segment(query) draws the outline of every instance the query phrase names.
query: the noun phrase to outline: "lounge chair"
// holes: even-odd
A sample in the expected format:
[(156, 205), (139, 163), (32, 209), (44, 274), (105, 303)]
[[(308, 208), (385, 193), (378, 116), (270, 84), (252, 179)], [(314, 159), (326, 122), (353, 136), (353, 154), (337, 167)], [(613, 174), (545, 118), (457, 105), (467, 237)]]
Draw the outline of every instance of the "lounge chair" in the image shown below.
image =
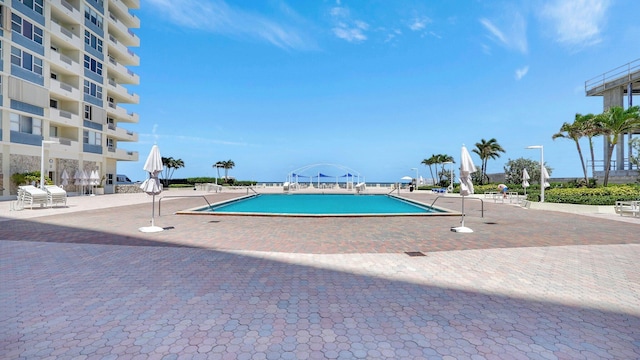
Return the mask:
[(39, 204), (42, 206), (47, 206), (49, 201), (47, 192), (36, 187), (31, 185), (27, 185), (25, 186), (20, 186), (18, 192), (18, 202), (22, 208), (28, 205), (32, 209), (34, 204)]
[(616, 201), (614, 208), (616, 213), (622, 216), (627, 215), (631, 215), (635, 217), (640, 217), (640, 201)]
[(45, 185), (45, 189), (48, 195), (48, 202), (50, 206), (54, 206), (56, 204), (64, 204), (66, 207), (67, 194), (65, 190), (55, 185)]

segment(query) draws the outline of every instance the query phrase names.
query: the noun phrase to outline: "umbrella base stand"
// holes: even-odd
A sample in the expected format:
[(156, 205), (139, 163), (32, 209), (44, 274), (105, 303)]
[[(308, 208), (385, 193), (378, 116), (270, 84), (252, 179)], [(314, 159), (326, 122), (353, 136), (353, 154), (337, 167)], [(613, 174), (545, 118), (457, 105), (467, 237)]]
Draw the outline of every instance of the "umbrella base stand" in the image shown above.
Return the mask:
[(147, 227), (142, 227), (138, 229), (140, 230), (138, 231), (147, 233), (154, 232), (159, 232), (165, 230), (161, 227), (157, 226), (149, 226)]
[(473, 230), (469, 228), (464, 226), (459, 226), (461, 227), (452, 227), (451, 230), (453, 232), (470, 233), (474, 232), (473, 231)]

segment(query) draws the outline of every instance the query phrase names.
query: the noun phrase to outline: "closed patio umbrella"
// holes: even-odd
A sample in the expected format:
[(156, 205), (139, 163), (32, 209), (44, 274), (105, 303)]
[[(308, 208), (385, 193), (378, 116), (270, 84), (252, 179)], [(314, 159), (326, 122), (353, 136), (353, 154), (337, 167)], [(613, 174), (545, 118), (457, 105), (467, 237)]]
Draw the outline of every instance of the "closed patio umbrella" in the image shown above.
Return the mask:
[(86, 186), (89, 186), (90, 184), (90, 172), (88, 171), (83, 170), (82, 172), (81, 170), (81, 183), (83, 187), (83, 195), (85, 195), (87, 190), (86, 191)]
[(543, 166), (542, 169), (542, 173), (541, 175), (543, 180), (543, 184), (545, 188), (551, 187), (548, 181), (550, 177), (550, 176), (545, 166)]
[(163, 168), (162, 160), (158, 146), (154, 144), (148, 156), (143, 169), (149, 173), (149, 178), (144, 181), (139, 187), (148, 194), (152, 196), (152, 209), (151, 226), (138, 228), (140, 232), (156, 232), (163, 231), (163, 228), (154, 225), (155, 203), (155, 195), (162, 193), (162, 188), (158, 176), (162, 172)]
[(528, 181), (530, 178), (526, 168), (524, 170), (523, 168), (522, 181), (522, 186), (524, 190), (524, 194), (526, 195), (526, 188), (530, 186), (529, 182)]
[(451, 228), (451, 231), (469, 233), (474, 231), (466, 226), (465, 228), (464, 221), (465, 214), (464, 211), (464, 198), (474, 193), (474, 189), (471, 176), (471, 173), (476, 172), (477, 170), (466, 147), (463, 144), (461, 151), (460, 174), (460, 194), (462, 197), (462, 213), (461, 226)]
[(95, 187), (100, 184), (99, 183), (100, 178), (97, 170), (92, 170), (90, 173), (90, 184), (92, 187), (92, 194), (90, 195), (94, 196), (95, 194)]
[(69, 184), (69, 176), (66, 170), (67, 169), (63, 169), (63, 171), (61, 175), (61, 186), (63, 187)]

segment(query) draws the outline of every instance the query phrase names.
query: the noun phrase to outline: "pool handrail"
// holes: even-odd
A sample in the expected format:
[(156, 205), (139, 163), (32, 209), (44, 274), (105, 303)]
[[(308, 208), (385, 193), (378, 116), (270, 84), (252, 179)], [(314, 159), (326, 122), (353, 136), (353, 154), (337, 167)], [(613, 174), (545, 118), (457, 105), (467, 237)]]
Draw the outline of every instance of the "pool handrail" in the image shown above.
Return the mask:
[(209, 202), (204, 195), (172, 195), (168, 196), (163, 196), (159, 199), (158, 212), (158, 216), (161, 216), (161, 202), (163, 198), (179, 198), (196, 197), (200, 197), (204, 198), (207, 203), (209, 208), (212, 208), (212, 206)]
[[(469, 199), (475, 199), (480, 200), (481, 204), (481, 216), (483, 219), (484, 215), (484, 202), (482, 199), (473, 197), (469, 197)], [(450, 198), (454, 198), (450, 196), (446, 196), (442, 195), (444, 196), (437, 196), (434, 200), (431, 205), (433, 208), (433, 206), (438, 199), (442, 197)], [(462, 199), (462, 196), (459, 198)]]

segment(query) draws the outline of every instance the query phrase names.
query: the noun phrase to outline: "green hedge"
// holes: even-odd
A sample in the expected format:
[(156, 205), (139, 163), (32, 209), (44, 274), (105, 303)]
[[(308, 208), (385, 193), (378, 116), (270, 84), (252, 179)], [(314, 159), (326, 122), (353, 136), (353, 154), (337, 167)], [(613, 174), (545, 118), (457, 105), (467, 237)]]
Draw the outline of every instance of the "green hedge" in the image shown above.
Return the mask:
[(606, 187), (588, 188), (552, 188), (545, 191), (545, 202), (562, 203), (582, 204), (589, 205), (614, 205), (616, 201), (627, 201), (640, 200), (640, 185), (610, 185)]
[[(606, 187), (596, 187), (592, 188), (582, 187), (573, 187), (573, 184), (557, 183), (550, 183), (551, 187), (545, 190), (545, 202), (556, 203), (564, 203), (590, 205), (614, 205), (616, 201), (635, 201), (640, 200), (640, 184), (617, 185), (613, 184)], [(528, 201), (539, 201), (540, 193), (540, 184), (532, 184), (526, 191)], [(498, 184), (489, 184), (485, 185), (474, 185), (474, 193), (479, 194), (498, 191)], [(520, 194), (524, 194), (524, 190), (520, 184), (506, 184), (509, 190)], [(454, 193), (458, 193), (460, 189), (459, 184), (455, 184)], [(431, 187), (419, 187), (425, 190), (431, 189)]]

